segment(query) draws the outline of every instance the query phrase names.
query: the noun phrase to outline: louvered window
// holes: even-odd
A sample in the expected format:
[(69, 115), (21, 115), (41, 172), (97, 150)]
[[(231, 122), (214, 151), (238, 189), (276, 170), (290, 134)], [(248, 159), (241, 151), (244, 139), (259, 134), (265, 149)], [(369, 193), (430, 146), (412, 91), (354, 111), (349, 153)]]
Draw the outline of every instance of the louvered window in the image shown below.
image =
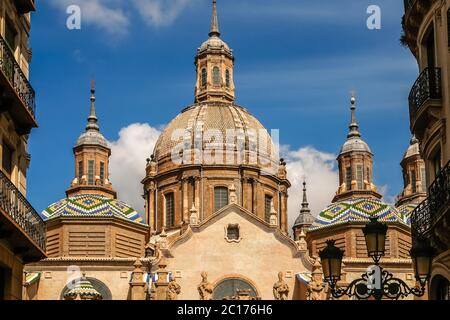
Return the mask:
[(219, 86), (220, 84), (220, 71), (219, 67), (214, 67), (213, 70), (213, 82), (214, 86)]
[(214, 190), (214, 203), (215, 211), (217, 211), (224, 207), (224, 206), (228, 205), (228, 188), (224, 187), (216, 187)]
[(363, 176), (363, 166), (361, 165), (357, 165), (356, 170), (357, 168), (356, 174), (357, 182), (357, 186), (358, 190), (363, 190), (364, 186), (363, 181), (364, 174)]
[(166, 227), (173, 227), (175, 223), (174, 220), (174, 195), (173, 193), (169, 193), (165, 195), (165, 200), (166, 220)]
[(346, 188), (348, 191), (351, 190), (352, 173), (351, 167), (350, 166), (346, 168), (345, 173), (345, 178)]
[(88, 163), (88, 183), (89, 185), (93, 185), (94, 183), (94, 160), (89, 160)]

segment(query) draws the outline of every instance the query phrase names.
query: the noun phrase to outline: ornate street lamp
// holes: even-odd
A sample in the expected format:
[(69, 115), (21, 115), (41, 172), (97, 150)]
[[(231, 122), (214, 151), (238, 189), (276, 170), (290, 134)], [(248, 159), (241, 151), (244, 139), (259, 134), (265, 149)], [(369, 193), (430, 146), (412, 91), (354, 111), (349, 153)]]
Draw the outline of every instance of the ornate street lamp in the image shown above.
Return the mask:
[(423, 241), (415, 244), (410, 253), (413, 260), (416, 278), (420, 285), (415, 287), (411, 288), (402, 280), (394, 277), (393, 274), (382, 268), (379, 264), (380, 259), (385, 253), (385, 244), (387, 229), (387, 225), (377, 221), (377, 218), (371, 218), (370, 221), (363, 230), (365, 236), (368, 256), (373, 258), (375, 264), (369, 267), (367, 272), (361, 275), (361, 278), (354, 280), (346, 287), (338, 287), (337, 284), (341, 277), (341, 268), (344, 251), (336, 247), (334, 240), (327, 240), (327, 245), (323, 250), (319, 252), (325, 280), (330, 286), (333, 298), (339, 298), (345, 295), (349, 297), (366, 300), (372, 297), (379, 301), (384, 298), (397, 300), (401, 297), (406, 297), (411, 294), (419, 297), (424, 295), (426, 283), (430, 276), (431, 264), (433, 253), (432, 249)]
[(378, 265), (381, 257), (385, 255), (385, 245), (387, 230), (387, 225), (378, 221), (376, 217), (370, 218), (370, 222), (363, 228), (363, 231), (365, 238), (368, 256), (373, 258), (375, 265)]
[(340, 249), (335, 246), (335, 239), (326, 241), (327, 246), (323, 250), (318, 253), (320, 257), (325, 280), (333, 287), (335, 286), (337, 282), (341, 279), (341, 269), (344, 252)]
[(427, 240), (423, 238), (418, 238), (415, 242), (410, 252), (411, 257), (412, 257), (416, 280), (422, 285), (420, 286), (424, 286), (429, 279), (431, 274), (431, 270), (432, 260), (434, 253), (434, 249), (429, 245)]

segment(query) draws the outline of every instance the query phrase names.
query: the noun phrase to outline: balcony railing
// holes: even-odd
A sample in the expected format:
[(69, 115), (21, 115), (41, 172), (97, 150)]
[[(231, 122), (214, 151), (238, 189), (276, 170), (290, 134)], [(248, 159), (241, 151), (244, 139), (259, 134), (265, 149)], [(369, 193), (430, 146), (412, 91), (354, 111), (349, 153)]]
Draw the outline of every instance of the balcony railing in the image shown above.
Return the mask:
[(410, 92), (409, 97), (409, 108), (410, 112), (411, 122), (415, 119), (417, 114), (419, 110), (427, 100), (432, 99), (440, 99), (442, 95), (441, 86), (441, 68), (425, 68), (419, 76), (415, 82)]
[(41, 250), (45, 252), (46, 244), (46, 227), (43, 220), (28, 201), (3, 172), (0, 170), (0, 208), (7, 214), (19, 225), (23, 232), (29, 236)]
[(429, 188), (428, 193), (428, 198), (419, 205), (414, 211), (411, 216), (411, 224), (413, 237), (423, 237), (430, 238), (431, 236), (430, 232), (434, 226), (448, 210), (450, 206), (450, 160), (445, 167), (441, 171)]
[(0, 69), (8, 80), (10, 84), (17, 94), (24, 105), (28, 110), (34, 118), (35, 116), (35, 92), (24, 74), (21, 69), (9, 47), (6, 42), (0, 34)]

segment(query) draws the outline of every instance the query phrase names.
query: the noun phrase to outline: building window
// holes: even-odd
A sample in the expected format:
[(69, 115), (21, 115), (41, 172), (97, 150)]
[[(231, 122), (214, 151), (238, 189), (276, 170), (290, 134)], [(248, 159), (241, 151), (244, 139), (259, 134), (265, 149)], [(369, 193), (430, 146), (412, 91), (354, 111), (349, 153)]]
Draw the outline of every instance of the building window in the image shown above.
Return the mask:
[(240, 238), (240, 229), (238, 224), (231, 224), (227, 226), (227, 240), (230, 241), (238, 241)]
[(421, 188), (422, 192), (427, 192), (426, 174), (426, 172), (425, 168), (422, 168), (421, 171)]
[(12, 174), (12, 159), (13, 151), (12, 149), (7, 143), (3, 142), (2, 147), (2, 165), (4, 172), (5, 172), (10, 175)]
[(439, 150), (432, 159), (433, 169), (434, 167), (434, 173), (435, 177), (437, 177), (441, 171), (442, 167), (441, 166), (441, 154), (440, 150)]
[(227, 69), (225, 73), (226, 87), (228, 87), (229, 89), (230, 85), (230, 71)]
[(88, 163), (88, 183), (89, 185), (93, 185), (94, 183), (94, 160), (89, 160)]
[(435, 46), (434, 27), (430, 25), (425, 42), (427, 58), (427, 65), (429, 68), (433, 68), (436, 66), (435, 59)]
[(351, 166), (350, 166), (346, 168), (345, 172), (345, 176), (346, 190), (348, 191), (352, 190), (351, 189), (352, 173)]
[(14, 27), (13, 26), (12, 22), (9, 21), (9, 19), (6, 19), (5, 22), (5, 40), (8, 45), (13, 53), (15, 52), (16, 46), (16, 37), (17, 33)]
[(79, 182), (82, 178), (83, 174), (83, 161), (79, 161), (78, 164), (78, 176)]
[(448, 34), (447, 33), (448, 39), (448, 47), (450, 47), (450, 7), (447, 11), (447, 32)]
[(214, 203), (215, 211), (217, 211), (226, 206), (227, 204), (228, 206), (228, 188), (226, 187), (215, 187), (214, 190)]
[(102, 184), (103, 184), (103, 183), (105, 176), (105, 171), (104, 173), (105, 169), (104, 162), (100, 162), (100, 180)]
[(416, 181), (417, 183), (416, 174), (416, 170), (411, 170), (411, 183), (412, 193), (416, 193), (417, 192)]
[(174, 217), (175, 219), (174, 212), (174, 193), (169, 193), (165, 195), (165, 203), (166, 223), (166, 227), (173, 227), (175, 224)]
[(219, 86), (220, 84), (220, 71), (219, 66), (218, 68), (217, 66), (213, 68), (213, 85), (215, 86)]
[(207, 84), (207, 72), (206, 68), (203, 68), (201, 71), (201, 84), (202, 88), (206, 88)]
[(450, 285), (448, 280), (442, 277), (441, 277), (436, 287), (436, 300), (446, 300), (446, 301), (450, 300)]
[(356, 170), (357, 190), (362, 190), (364, 189), (363, 176), (364, 178), (363, 171), (363, 166), (361, 165), (357, 165)]
[(270, 218), (271, 214), (272, 204), (273, 198), (271, 196), (267, 195), (265, 195), (265, 203), (264, 201), (265, 207), (265, 221), (269, 223), (270, 222)]

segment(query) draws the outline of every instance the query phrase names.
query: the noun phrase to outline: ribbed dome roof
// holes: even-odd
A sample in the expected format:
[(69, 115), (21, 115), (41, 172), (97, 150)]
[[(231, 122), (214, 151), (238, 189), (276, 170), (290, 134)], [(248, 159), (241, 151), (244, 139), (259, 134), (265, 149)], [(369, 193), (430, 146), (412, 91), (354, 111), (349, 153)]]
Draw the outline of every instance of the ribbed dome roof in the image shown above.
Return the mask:
[(381, 222), (396, 222), (405, 223), (401, 213), (393, 206), (376, 199), (369, 199), (353, 198), (351, 199), (345, 200), (338, 202), (332, 204), (320, 213), (311, 227), (310, 230), (326, 228), (350, 222), (355, 222), (368, 223), (370, 217), (378, 217)]
[(198, 54), (206, 50), (211, 49), (223, 49), (227, 51), (230, 55), (232, 55), (232, 51), (228, 45), (222, 39), (217, 36), (214, 35), (209, 38), (205, 41), (204, 41), (198, 50)]
[[(195, 133), (201, 134), (201, 137), (196, 137), (195, 141), (203, 141), (203, 149), (209, 140), (205, 135), (206, 130), (217, 130), (222, 136), (222, 141), (217, 142), (223, 146), (223, 150), (241, 150), (243, 147), (245, 151), (258, 151), (258, 146), (262, 146), (258, 154), (263, 158), (268, 159), (277, 164), (279, 159), (275, 159), (273, 154), (274, 146), (271, 138), (264, 126), (244, 108), (234, 104), (218, 102), (204, 102), (206, 103), (196, 104), (186, 108), (169, 123), (160, 136), (155, 146), (154, 153), (156, 162), (167, 156), (171, 156), (172, 150), (179, 144), (181, 140), (175, 141), (172, 139), (174, 133), (179, 129), (182, 134), (184, 131), (183, 141), (193, 145)], [(231, 144), (227, 144), (227, 130), (231, 130), (238, 133), (238, 138), (234, 138), (231, 142)], [(188, 150), (188, 147), (183, 150)]]
[(142, 217), (137, 212), (124, 202), (98, 195), (92, 194), (83, 194), (63, 199), (51, 205), (42, 212), (42, 216), (47, 220), (53, 219), (59, 217), (96, 217), (100, 218), (107, 217), (115, 217), (137, 223), (144, 224)]
[(93, 130), (89, 130), (81, 134), (77, 141), (76, 146), (77, 147), (83, 145), (98, 145), (107, 148), (108, 146), (107, 140), (104, 137), (99, 131)]
[(365, 152), (372, 153), (370, 148), (366, 142), (359, 137), (353, 137), (349, 139), (345, 141), (345, 142), (341, 148), (340, 153), (341, 154), (349, 152)]

